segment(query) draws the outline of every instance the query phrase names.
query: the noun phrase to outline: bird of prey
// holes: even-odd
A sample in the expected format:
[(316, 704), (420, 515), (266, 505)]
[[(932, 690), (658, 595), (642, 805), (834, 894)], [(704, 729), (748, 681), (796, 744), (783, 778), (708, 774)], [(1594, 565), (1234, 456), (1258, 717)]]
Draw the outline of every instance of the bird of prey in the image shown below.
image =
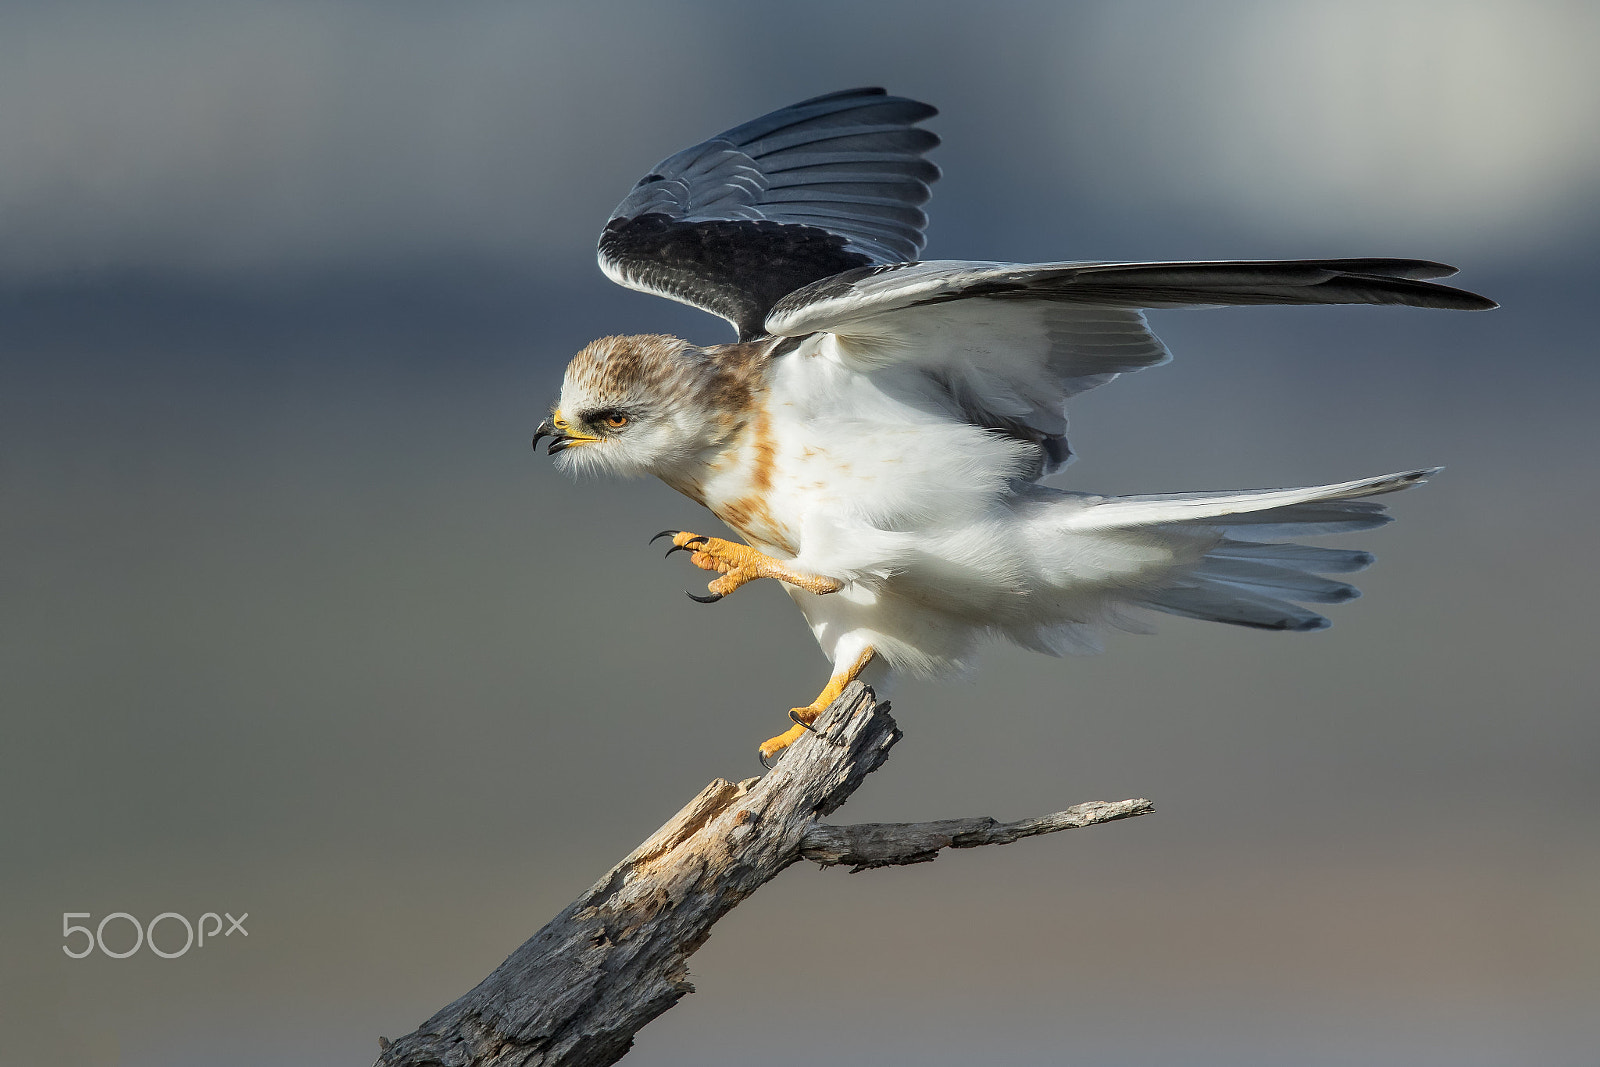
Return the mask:
[(1041, 483), (1071, 460), (1064, 402), (1121, 375), (1168, 361), (1141, 309), (1264, 304), (1392, 304), (1477, 311), (1496, 307), (1488, 298), (1430, 282), (1456, 269), (1425, 260), (1369, 259), (1125, 263), (921, 261), (926, 202), (939, 170), (924, 157), (940, 140), (917, 125), (937, 113), (932, 106), (870, 87), (811, 98), (736, 127), (660, 162), (621, 201), (598, 241), (599, 266), (614, 282), (713, 312), (737, 328), (737, 342), (702, 346), (669, 335), (607, 336), (584, 347), (567, 366), (558, 403), (536, 433), (565, 470), (655, 476), (709, 510), (746, 543), (684, 531), (662, 532), (696, 567), (719, 574), (697, 600), (710, 603), (761, 577), (781, 581), (834, 667), (817, 699), (790, 712), (793, 727), (759, 746), (764, 764), (794, 741), (863, 669), (934, 674), (963, 668), (986, 637), (1053, 654), (1094, 649), (1105, 628), (1138, 629), (1140, 609), (1269, 630), (1312, 631), (1329, 623), (1303, 603), (1337, 603), (1359, 595), (1351, 585), (1323, 576), (1366, 568), (1368, 552), (1297, 544), (1297, 537), (1365, 530), (1389, 521), (1374, 497), (1423, 483), (1437, 467), (1305, 488), (1099, 496)]

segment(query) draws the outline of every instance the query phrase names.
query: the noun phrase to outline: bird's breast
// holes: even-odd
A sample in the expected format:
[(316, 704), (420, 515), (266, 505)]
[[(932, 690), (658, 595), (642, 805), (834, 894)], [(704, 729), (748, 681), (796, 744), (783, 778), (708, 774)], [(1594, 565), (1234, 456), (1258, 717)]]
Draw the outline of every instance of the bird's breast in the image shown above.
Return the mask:
[(780, 445), (772, 414), (765, 403), (758, 403), (740, 431), (710, 460), (699, 488), (703, 503), (722, 521), (753, 545), (769, 553), (792, 556), (799, 552), (799, 516), (779, 488), (781, 480)]

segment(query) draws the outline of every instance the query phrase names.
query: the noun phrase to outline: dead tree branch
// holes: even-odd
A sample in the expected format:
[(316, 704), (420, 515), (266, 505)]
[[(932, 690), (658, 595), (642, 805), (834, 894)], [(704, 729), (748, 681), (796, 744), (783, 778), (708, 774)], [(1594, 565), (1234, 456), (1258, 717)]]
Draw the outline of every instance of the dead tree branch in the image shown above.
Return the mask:
[(825, 866), (851, 864), (853, 873), (873, 868), (933, 861), (943, 848), (970, 848), (984, 845), (1007, 844), (1023, 838), (1093, 825), (1151, 813), (1155, 808), (1147, 799), (1132, 799), (1119, 802), (1090, 802), (1035, 819), (1003, 824), (989, 817), (902, 824), (817, 825), (807, 832), (801, 842), (801, 856)]
[(767, 881), (801, 858), (862, 868), (929, 861), (943, 848), (1008, 843), (1023, 837), (1139, 815), (1152, 811), (1148, 800), (1085, 804), (1036, 820), (1004, 824), (985, 818), (911, 824), (820, 825), (883, 761), (901, 735), (885, 705), (876, 705), (869, 689), (855, 683), (816, 721), (816, 731), (793, 745), (768, 775), (735, 784), (720, 778), (515, 952), (480, 984), (401, 1039), (384, 1041), (376, 1067), (598, 1067), (614, 1063), (626, 1053), (636, 1032), (694, 988), (687, 980), (687, 958), (706, 941), (715, 922)]

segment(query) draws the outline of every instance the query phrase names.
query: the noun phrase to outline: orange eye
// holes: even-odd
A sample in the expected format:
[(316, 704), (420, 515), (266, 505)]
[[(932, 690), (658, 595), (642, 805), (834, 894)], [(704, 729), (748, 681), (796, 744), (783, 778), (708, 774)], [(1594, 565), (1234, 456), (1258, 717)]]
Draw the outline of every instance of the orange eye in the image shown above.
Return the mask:
[(612, 429), (618, 429), (622, 428), (628, 424), (629, 420), (627, 416), (622, 414), (610, 414), (605, 417), (604, 421), (606, 426)]

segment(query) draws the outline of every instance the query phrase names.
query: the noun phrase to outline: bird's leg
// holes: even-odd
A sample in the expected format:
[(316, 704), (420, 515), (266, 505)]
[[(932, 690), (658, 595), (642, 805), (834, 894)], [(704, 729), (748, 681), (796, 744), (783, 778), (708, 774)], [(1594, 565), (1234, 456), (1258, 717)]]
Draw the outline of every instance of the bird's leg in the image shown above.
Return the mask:
[(770, 577), (817, 594), (832, 593), (843, 587), (843, 583), (833, 578), (800, 571), (749, 546), (685, 531), (663, 531), (651, 540), (671, 535), (673, 547), (668, 550), (667, 555), (680, 550), (690, 552), (690, 562), (704, 570), (720, 572), (722, 576), (708, 583), (709, 598), (688, 594), (695, 600), (708, 603), (718, 600), (745, 584), (759, 578)]
[(784, 750), (811, 730), (811, 725), (839, 696), (850, 683), (856, 679), (876, 655), (874, 649), (868, 645), (849, 666), (835, 672), (817, 698), (808, 707), (791, 709), (789, 715), (795, 725), (787, 731), (762, 743), (758, 751), (763, 765), (770, 767), (771, 758)]

